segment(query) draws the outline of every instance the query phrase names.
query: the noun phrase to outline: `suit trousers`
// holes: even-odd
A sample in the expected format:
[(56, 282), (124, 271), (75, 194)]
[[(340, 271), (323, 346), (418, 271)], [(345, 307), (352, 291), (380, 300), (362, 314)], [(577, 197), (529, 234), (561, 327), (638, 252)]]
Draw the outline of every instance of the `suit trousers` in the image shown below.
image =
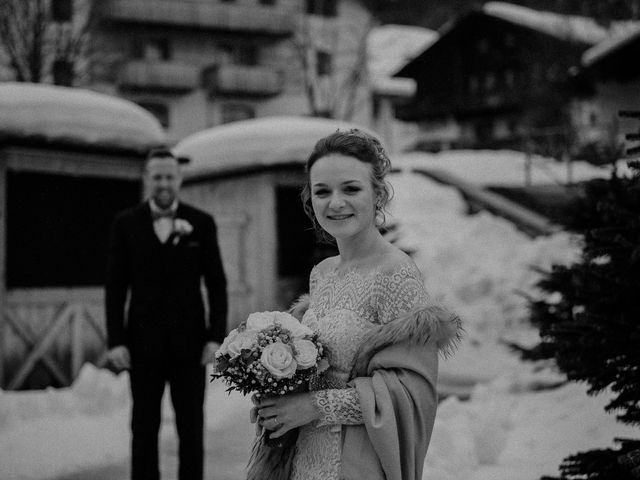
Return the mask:
[(132, 437), (131, 480), (159, 480), (160, 476), (159, 470), (158, 437), (161, 421), (162, 399), (166, 384), (169, 384), (171, 400), (175, 414), (175, 421), (179, 444), (179, 459), (178, 480), (202, 480), (203, 476), (204, 397), (205, 391), (205, 368), (194, 360), (185, 360), (173, 361), (169, 358), (162, 359), (132, 359), (130, 379), (133, 404), (131, 420)]

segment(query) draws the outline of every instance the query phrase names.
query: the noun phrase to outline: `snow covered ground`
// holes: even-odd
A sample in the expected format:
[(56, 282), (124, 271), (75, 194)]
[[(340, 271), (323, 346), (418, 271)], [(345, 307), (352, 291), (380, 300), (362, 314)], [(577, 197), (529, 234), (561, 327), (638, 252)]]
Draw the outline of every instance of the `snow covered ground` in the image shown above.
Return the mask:
[[(535, 296), (533, 286), (538, 277), (529, 267), (547, 267), (553, 262), (569, 262), (578, 252), (578, 241), (565, 234), (531, 240), (504, 220), (485, 213), (467, 217), (458, 193), (413, 173), (392, 174), (395, 197), (390, 210), (390, 219), (399, 221), (399, 243), (417, 249), (416, 261), (423, 271), (430, 294), (451, 306), (464, 318), (467, 335), (457, 356), (441, 363), (441, 382), (444, 393), (462, 391), (470, 398), (464, 402), (450, 395), (441, 403), (426, 463), (424, 480), (529, 480), (556, 473), (559, 462), (565, 455), (593, 447), (610, 447), (614, 436), (634, 436), (635, 430), (620, 425), (602, 410), (608, 396), (587, 397), (583, 385), (569, 384), (556, 388), (545, 388), (563, 379), (557, 372), (540, 365), (523, 364), (503, 346), (506, 339), (529, 343), (536, 339), (536, 332), (526, 325), (526, 302), (519, 290)], [(31, 479), (53, 479), (60, 475), (112, 464), (127, 464), (129, 441), (128, 423), (129, 407), (128, 378), (125, 373), (119, 376), (86, 365), (72, 388), (39, 392), (0, 392), (0, 477), (4, 480)], [(206, 405), (208, 438), (214, 436), (235, 447), (224, 453), (229, 478), (241, 478), (254, 428), (247, 421), (249, 401), (237, 394), (227, 395), (222, 384), (211, 384)], [(503, 159), (515, 157), (513, 152), (486, 152), (486, 158), (503, 158), (500, 168), (478, 167), (480, 182), (494, 183), (498, 178), (517, 177), (518, 162)], [(448, 165), (467, 173), (473, 170), (480, 154), (467, 153)], [(165, 445), (173, 436), (172, 413), (166, 401), (161, 441)], [(397, 165), (438, 160), (426, 156), (398, 160)], [(496, 178), (487, 178), (492, 170)]]

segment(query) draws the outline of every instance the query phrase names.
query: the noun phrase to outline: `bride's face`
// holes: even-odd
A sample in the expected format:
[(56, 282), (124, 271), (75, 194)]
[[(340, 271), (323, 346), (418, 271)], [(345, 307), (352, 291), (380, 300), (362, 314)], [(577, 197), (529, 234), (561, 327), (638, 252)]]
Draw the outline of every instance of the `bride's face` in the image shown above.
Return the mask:
[(354, 157), (337, 154), (331, 154), (317, 160), (311, 168), (310, 173), (311, 199), (315, 217), (322, 228), (336, 239), (348, 238), (358, 234), (367, 229), (375, 228), (375, 202), (376, 198), (371, 179), (371, 166)]

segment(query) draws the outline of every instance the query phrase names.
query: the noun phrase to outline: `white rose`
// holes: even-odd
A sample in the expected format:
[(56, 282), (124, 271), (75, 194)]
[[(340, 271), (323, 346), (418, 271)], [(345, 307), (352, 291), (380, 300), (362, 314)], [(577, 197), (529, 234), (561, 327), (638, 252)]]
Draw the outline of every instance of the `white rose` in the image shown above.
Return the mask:
[(275, 316), (275, 320), (280, 323), (281, 327), (290, 331), (292, 336), (298, 338), (313, 335), (313, 331), (308, 327), (300, 323), (296, 318), (289, 314), (284, 312), (276, 312)]
[(291, 347), (280, 342), (275, 342), (268, 345), (263, 349), (260, 361), (271, 374), (277, 378), (291, 378), (295, 373), (297, 366)]
[(257, 342), (257, 336), (255, 331), (250, 331), (246, 330), (236, 335), (234, 339), (230, 341), (226, 349), (233, 359), (234, 358), (240, 355), (243, 350), (252, 350), (256, 348)]
[(318, 351), (314, 343), (308, 340), (295, 338), (293, 341), (293, 345), (296, 352), (295, 359), (299, 368), (304, 369), (312, 367), (316, 365)]
[(271, 326), (273, 326), (275, 317), (275, 312), (254, 312), (256, 313), (251, 313), (247, 319), (246, 324), (247, 329), (252, 330), (262, 330)]
[(224, 339), (222, 344), (216, 353), (216, 357), (219, 357), (223, 355), (228, 353), (228, 347), (229, 343), (233, 341), (237, 336), (238, 334), (238, 330), (234, 329), (229, 332), (229, 333)]

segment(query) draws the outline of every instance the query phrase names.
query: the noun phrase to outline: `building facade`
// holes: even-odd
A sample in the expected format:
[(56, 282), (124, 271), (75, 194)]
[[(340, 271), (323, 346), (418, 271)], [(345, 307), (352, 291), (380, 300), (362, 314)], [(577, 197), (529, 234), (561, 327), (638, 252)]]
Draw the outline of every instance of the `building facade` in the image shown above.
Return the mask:
[[(372, 18), (366, 4), (355, 0), (105, 0), (99, 3), (97, 27), (92, 42), (99, 58), (93, 64), (89, 81), (91, 88), (131, 100), (154, 113), (166, 130), (169, 143), (173, 144), (188, 135), (213, 126), (244, 119), (282, 114), (345, 116), (368, 123), (367, 81), (361, 81), (353, 91), (342, 98), (334, 98), (341, 87), (348, 83), (351, 65), (357, 66), (361, 54), (360, 36), (367, 30)], [(348, 103), (347, 97), (354, 100), (353, 112), (338, 111), (338, 107)]]
[(396, 76), (414, 78), (418, 88), (412, 101), (397, 109), (399, 119), (418, 122), (421, 129), (416, 146), (428, 150), (447, 148), (523, 148), (523, 142), (543, 140), (555, 142), (562, 137), (571, 120), (571, 96), (570, 69), (580, 64), (582, 53), (605, 37), (606, 33), (591, 20), (583, 19), (577, 25), (574, 19), (545, 15), (524, 9), (513, 11), (490, 11), (485, 8), (465, 14), (441, 30), (439, 39), (403, 68)]
[(633, 119), (619, 116), (619, 111), (640, 110), (640, 66), (637, 61), (640, 54), (640, 25), (593, 47), (583, 54), (580, 68), (574, 72), (573, 82), (578, 93), (573, 100), (571, 111), (573, 124), (578, 126), (579, 138), (581, 148), (580, 153), (586, 158), (597, 155), (606, 159), (621, 154), (626, 134), (637, 130), (637, 121)]

